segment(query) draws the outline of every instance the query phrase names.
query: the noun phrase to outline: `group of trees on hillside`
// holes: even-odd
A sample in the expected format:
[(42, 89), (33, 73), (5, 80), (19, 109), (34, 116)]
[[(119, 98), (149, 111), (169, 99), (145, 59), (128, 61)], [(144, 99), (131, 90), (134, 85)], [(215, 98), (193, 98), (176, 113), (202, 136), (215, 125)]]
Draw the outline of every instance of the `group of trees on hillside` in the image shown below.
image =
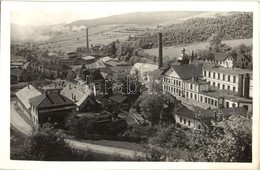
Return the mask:
[[(163, 33), (163, 40), (164, 46), (170, 46), (175, 45), (186, 44), (196, 42), (202, 42), (206, 41), (213, 34), (218, 34), (222, 40), (243, 39), (248, 38), (252, 38), (253, 30), (253, 13), (234, 13), (226, 16), (220, 16), (213, 18), (195, 18), (189, 19), (183, 22), (174, 24), (170, 26), (166, 27), (159, 31)], [(146, 32), (141, 38), (140, 36), (132, 39), (131, 43), (140, 47), (147, 49), (158, 47), (158, 31), (151, 32)]]

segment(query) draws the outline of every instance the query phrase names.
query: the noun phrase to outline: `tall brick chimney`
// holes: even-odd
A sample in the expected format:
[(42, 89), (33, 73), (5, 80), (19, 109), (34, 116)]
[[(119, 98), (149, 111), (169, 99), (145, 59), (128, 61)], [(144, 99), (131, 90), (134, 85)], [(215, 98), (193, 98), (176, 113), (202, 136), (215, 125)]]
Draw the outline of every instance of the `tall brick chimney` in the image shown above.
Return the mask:
[(88, 28), (86, 28), (86, 42), (87, 54), (89, 51), (89, 45), (88, 32)]
[(246, 75), (245, 73), (244, 80), (244, 85), (243, 83), (244, 87), (243, 89), (244, 89), (243, 97), (245, 98), (249, 98), (249, 90), (250, 78), (248, 72)]
[(243, 83), (244, 85), (243, 80), (243, 74), (239, 74), (238, 81), (238, 95), (239, 97), (243, 97)]
[(163, 65), (163, 58), (162, 43), (162, 33), (159, 33), (159, 55), (158, 62), (158, 66), (160, 69)]

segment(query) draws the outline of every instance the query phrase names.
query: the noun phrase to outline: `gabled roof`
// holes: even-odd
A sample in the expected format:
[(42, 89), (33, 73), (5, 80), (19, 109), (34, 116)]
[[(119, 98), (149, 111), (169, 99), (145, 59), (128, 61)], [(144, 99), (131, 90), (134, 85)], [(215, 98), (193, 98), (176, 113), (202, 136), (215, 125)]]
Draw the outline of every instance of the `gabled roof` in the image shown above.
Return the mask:
[(62, 106), (73, 105), (73, 102), (71, 100), (64, 96), (60, 94), (58, 93), (60, 92), (49, 92), (51, 93), (47, 93), (31, 98), (30, 100), (31, 104), (36, 108), (47, 108), (57, 106)]
[(128, 98), (126, 96), (120, 95), (114, 95), (110, 97), (109, 98), (109, 99), (118, 103), (122, 103)]
[(28, 62), (24, 64), (22, 68), (23, 69), (27, 70), (31, 63), (32, 62)]
[[(202, 77), (202, 72), (203, 64), (186, 64), (182, 65), (172, 65), (171, 68), (172, 69), (177, 73), (182, 80), (187, 80), (192, 78), (193, 77)], [(165, 74), (167, 75), (171, 73), (173, 71), (168, 70)]]
[(169, 67), (167, 68), (163, 68), (157, 69), (153, 71), (152, 71), (148, 74), (155, 80), (159, 80), (166, 71), (168, 71)]
[(236, 61), (241, 61), (242, 58), (246, 58), (249, 62), (251, 60), (245, 55), (239, 54), (236, 56)]
[(30, 107), (29, 99), (30, 99), (37, 96), (41, 95), (41, 93), (31, 85), (29, 85), (27, 86), (15, 93), (17, 97), (23, 104), (26, 108), (27, 109), (31, 108)]
[(216, 52), (218, 53), (214, 53), (215, 60), (219, 61), (223, 61), (229, 56), (231, 55), (226, 53), (220, 52)]
[(120, 62), (112, 60), (105, 62), (106, 65), (113, 66), (117, 66), (121, 63)]
[[(76, 103), (74, 103), (78, 106), (80, 106), (86, 99), (91, 93), (91, 91), (88, 87), (87, 85), (81, 86), (77, 84), (72, 83), (68, 83), (62, 90), (60, 93), (62, 95), (63, 95), (73, 101), (74, 101), (74, 98), (76, 99)], [(72, 97), (73, 95), (74, 97)]]

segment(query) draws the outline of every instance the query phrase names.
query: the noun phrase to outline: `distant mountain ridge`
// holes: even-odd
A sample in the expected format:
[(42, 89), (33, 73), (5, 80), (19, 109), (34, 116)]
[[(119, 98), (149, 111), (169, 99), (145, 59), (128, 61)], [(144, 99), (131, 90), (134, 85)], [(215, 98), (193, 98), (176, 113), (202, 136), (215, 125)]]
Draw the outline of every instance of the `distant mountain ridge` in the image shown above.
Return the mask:
[(85, 20), (81, 20), (75, 21), (69, 24), (66, 25), (70, 27), (75, 26), (79, 26), (83, 25), (87, 27), (92, 27), (101, 25), (120, 24), (131, 24), (148, 25), (153, 24), (151, 25), (159, 24), (166, 21), (180, 19), (178, 18), (188, 17), (206, 12), (192, 11), (193, 12), (189, 11), (188, 12), (184, 11), (155, 11), (153, 12), (140, 12), (130, 13), (118, 15), (114, 15), (106, 17), (95, 19)]

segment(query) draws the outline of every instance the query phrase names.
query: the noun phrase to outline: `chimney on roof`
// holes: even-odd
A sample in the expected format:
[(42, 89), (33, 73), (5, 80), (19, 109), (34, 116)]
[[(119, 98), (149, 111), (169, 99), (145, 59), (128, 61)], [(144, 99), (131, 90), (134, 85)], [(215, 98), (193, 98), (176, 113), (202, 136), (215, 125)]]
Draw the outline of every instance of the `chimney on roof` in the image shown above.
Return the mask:
[(159, 33), (159, 53), (158, 66), (160, 69), (163, 65), (163, 58), (162, 43), (162, 33)]
[(72, 87), (71, 89), (71, 84), (69, 84), (69, 88), (71, 91)]

